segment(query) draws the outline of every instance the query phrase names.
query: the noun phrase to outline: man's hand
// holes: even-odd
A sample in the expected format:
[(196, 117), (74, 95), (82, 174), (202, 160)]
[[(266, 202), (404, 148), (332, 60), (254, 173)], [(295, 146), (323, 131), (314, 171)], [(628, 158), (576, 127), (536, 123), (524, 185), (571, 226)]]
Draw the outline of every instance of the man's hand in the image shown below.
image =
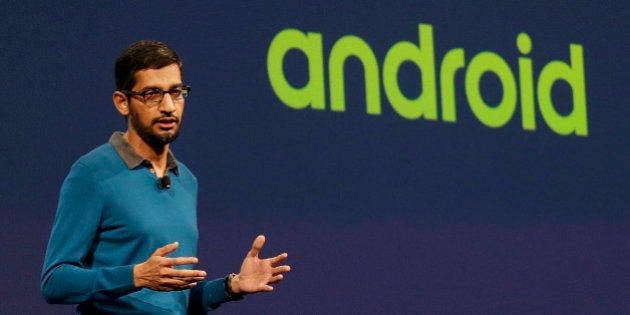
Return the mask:
[(174, 266), (185, 265), (198, 263), (197, 257), (185, 257), (169, 258), (165, 256), (173, 252), (178, 248), (180, 243), (176, 242), (157, 249), (148, 260), (135, 266), (133, 270), (134, 278), (134, 283), (136, 287), (145, 288), (158, 291), (168, 291), (189, 289), (197, 285), (197, 282), (203, 280), (206, 275), (206, 271), (196, 270), (184, 270), (172, 268)]
[(251, 249), (243, 261), (239, 274), (232, 279), (231, 284), (232, 293), (241, 294), (246, 294), (264, 291), (272, 291), (273, 287), (270, 284), (276, 283), (283, 279), (283, 273), (290, 272), (290, 266), (287, 265), (277, 266), (287, 258), (288, 254), (284, 253), (272, 258), (260, 259), (258, 256), (265, 242), (265, 236), (259, 235), (254, 241)]

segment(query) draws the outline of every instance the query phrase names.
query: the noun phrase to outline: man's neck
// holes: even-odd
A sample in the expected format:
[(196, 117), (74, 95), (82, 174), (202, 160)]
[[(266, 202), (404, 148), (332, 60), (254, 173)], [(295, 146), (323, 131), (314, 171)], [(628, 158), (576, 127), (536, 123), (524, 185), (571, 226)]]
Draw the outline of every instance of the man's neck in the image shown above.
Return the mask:
[(166, 175), (167, 169), (167, 158), (169, 150), (169, 144), (165, 144), (164, 146), (156, 148), (152, 146), (147, 143), (136, 133), (130, 128), (123, 136), (126, 141), (130, 144), (137, 154), (150, 161), (157, 176), (162, 177)]

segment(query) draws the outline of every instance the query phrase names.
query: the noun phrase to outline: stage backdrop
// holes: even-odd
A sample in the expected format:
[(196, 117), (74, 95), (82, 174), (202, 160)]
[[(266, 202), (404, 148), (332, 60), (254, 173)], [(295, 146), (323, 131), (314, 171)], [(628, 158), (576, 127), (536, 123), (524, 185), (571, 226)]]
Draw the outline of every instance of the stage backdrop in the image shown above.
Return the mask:
[(187, 101), (182, 135), (172, 147), (177, 157), (194, 171), (199, 181), (200, 266), (216, 278), (237, 270), (254, 237), (261, 232), (269, 237), (263, 255), (287, 251), (293, 270), (272, 294), (262, 294), (222, 306), (218, 314), (331, 314), (567, 313), (618, 314), (630, 312), (630, 253), (628, 88), (629, 4), (623, 1), (335, 1), (127, 2), (3, 1), (1, 15), (2, 175), (0, 191), (2, 260), (0, 314), (71, 314), (73, 306), (47, 305), (39, 292), (39, 277), (61, 183), (74, 160), (107, 140), (113, 131), (127, 127), (112, 105), (114, 60), (127, 45), (142, 38), (167, 41), (184, 59), (184, 81), (193, 88)]

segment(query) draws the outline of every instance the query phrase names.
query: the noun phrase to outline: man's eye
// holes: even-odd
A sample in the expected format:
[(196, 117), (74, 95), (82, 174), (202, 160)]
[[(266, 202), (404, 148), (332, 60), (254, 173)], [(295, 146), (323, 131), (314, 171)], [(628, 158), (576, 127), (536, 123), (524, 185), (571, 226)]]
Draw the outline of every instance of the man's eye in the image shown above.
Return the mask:
[(162, 94), (154, 90), (148, 90), (150, 91), (145, 91), (144, 93), (144, 97), (150, 98), (154, 97), (159, 94)]

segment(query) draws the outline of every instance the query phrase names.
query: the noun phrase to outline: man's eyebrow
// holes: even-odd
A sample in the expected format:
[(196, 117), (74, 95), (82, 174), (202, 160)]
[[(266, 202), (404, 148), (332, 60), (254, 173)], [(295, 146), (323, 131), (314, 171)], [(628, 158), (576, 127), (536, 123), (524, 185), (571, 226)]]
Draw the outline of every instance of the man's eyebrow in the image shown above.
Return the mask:
[[(142, 91), (154, 90), (155, 89), (162, 90), (160, 87), (156, 86), (147, 86), (139, 90)], [(179, 84), (174, 84), (169, 87), (166, 91), (176, 88), (182, 87), (185, 85), (182, 83), (177, 83)]]

